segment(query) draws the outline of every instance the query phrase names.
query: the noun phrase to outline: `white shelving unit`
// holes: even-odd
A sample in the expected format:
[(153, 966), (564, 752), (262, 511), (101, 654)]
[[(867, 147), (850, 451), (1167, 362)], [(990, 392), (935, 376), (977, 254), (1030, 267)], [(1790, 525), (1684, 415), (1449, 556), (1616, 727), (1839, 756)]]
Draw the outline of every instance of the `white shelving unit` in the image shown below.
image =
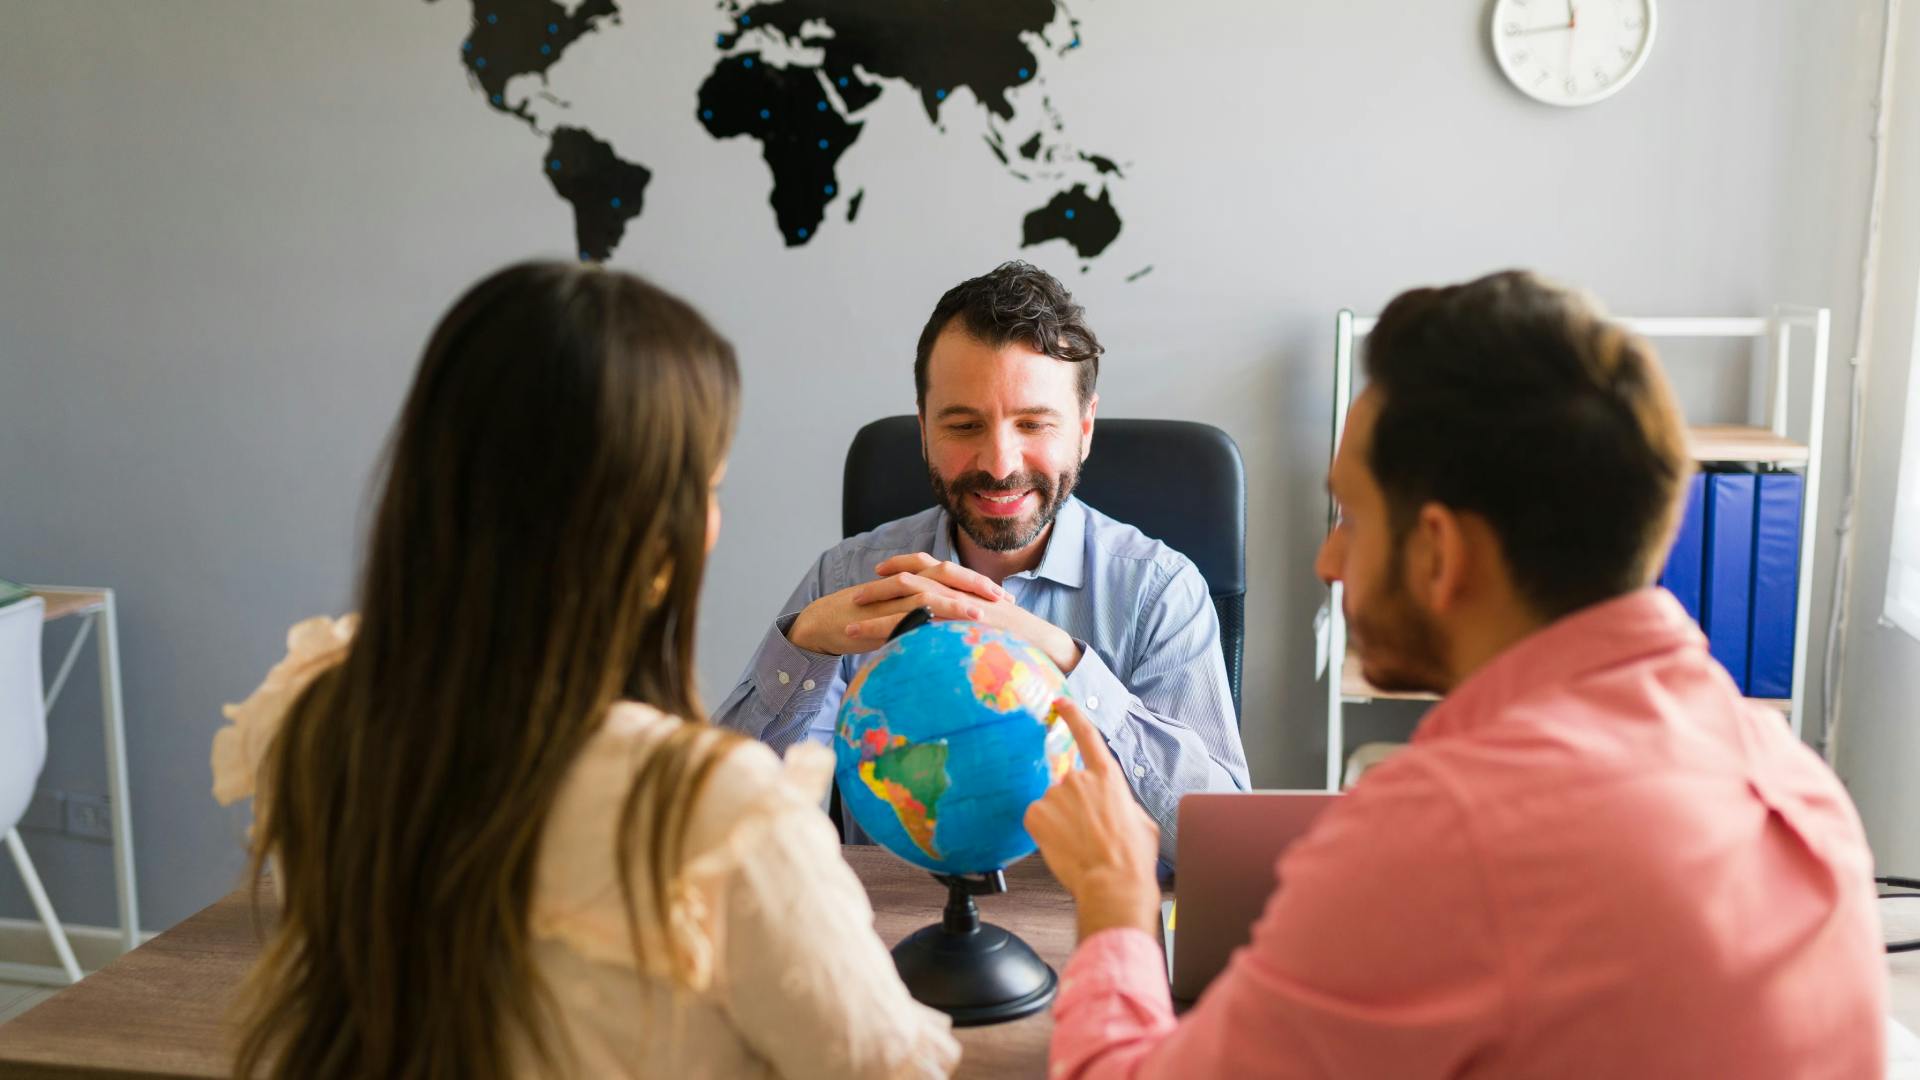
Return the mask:
[[(1749, 463), (1765, 468), (1802, 470), (1805, 476), (1791, 691), (1789, 699), (1761, 699), (1785, 713), (1795, 734), (1801, 734), (1805, 702), (1816, 529), (1821, 488), (1821, 465), (1830, 328), (1829, 309), (1781, 306), (1768, 316), (1742, 317), (1620, 318), (1620, 322), (1649, 339), (1745, 339), (1755, 343), (1754, 364), (1764, 368), (1764, 423), (1697, 425), (1690, 428), (1692, 452), (1699, 463)], [(1347, 706), (1381, 700), (1435, 701), (1436, 694), (1382, 692), (1366, 683), (1356, 658), (1349, 653), (1339, 584), (1332, 588), (1324, 613), (1327, 698), (1326, 788), (1339, 791), (1346, 756), (1344, 711)], [(1343, 309), (1336, 314), (1332, 453), (1337, 451), (1354, 393), (1356, 346), (1377, 321)], [(1810, 407), (1798, 425), (1791, 425), (1798, 383)], [(1797, 383), (1796, 367), (1806, 368), (1806, 382)], [(1328, 526), (1332, 526), (1334, 509), (1329, 499)]]

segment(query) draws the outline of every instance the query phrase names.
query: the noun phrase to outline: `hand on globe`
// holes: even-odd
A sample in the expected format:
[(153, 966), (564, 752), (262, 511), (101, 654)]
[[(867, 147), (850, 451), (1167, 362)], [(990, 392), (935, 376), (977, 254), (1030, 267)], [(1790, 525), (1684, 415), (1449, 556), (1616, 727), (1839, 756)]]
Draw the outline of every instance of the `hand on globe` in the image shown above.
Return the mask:
[(1054, 706), (1074, 735), (1084, 767), (1070, 773), (1026, 810), (1025, 825), (1050, 871), (1075, 898), (1080, 941), (1108, 928), (1132, 927), (1157, 935), (1160, 897), (1155, 870), (1158, 848), (1158, 827), (1138, 803), (1100, 733), (1072, 701), (1062, 698)]
[[(805, 607), (788, 630), (787, 638), (794, 646), (815, 653), (838, 655), (868, 652), (883, 644), (895, 624), (909, 612), (925, 606), (936, 618), (978, 620), (988, 604), (980, 592), (963, 592), (921, 574), (903, 571), (881, 579), (846, 588), (817, 599)], [(973, 574), (994, 599), (1004, 594), (988, 580)]]
[[(875, 568), (882, 575), (914, 574), (965, 593), (971, 593), (987, 601), (971, 619), (1004, 631), (1036, 645), (1064, 673), (1071, 673), (1078, 664), (1082, 650), (1069, 633), (1014, 603), (1011, 595), (985, 577), (954, 562), (943, 562), (923, 552), (895, 556)], [(891, 615), (856, 624), (848, 628), (849, 635), (863, 640), (884, 641), (900, 616)]]

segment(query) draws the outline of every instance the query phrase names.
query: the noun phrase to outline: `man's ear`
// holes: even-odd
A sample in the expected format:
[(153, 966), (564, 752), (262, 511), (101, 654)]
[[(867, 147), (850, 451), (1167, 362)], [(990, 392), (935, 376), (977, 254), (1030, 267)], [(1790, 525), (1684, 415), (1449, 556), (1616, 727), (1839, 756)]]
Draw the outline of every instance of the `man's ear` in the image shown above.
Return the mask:
[(1471, 548), (1478, 535), (1458, 511), (1439, 503), (1429, 502), (1421, 508), (1410, 542), (1419, 546), (1419, 564), (1409, 567), (1409, 583), (1426, 608), (1436, 615), (1445, 615), (1461, 603), (1472, 580), (1471, 560), (1474, 554)]
[(1091, 396), (1083, 409), (1080, 422), (1081, 432), (1081, 446), (1080, 461), (1084, 464), (1090, 453), (1093, 431), (1095, 423), (1095, 416), (1099, 402), (1099, 396), (1096, 392)]

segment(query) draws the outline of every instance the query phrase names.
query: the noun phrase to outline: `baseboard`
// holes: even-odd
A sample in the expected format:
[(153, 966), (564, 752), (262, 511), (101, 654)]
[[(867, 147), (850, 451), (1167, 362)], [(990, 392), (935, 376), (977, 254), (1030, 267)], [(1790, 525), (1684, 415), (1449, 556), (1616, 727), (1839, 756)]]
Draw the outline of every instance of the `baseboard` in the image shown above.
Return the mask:
[[(0, 963), (44, 967), (59, 964), (43, 923), (34, 919), (0, 918)], [(85, 925), (65, 924), (64, 929), (77, 961), (84, 971), (90, 972), (105, 966), (121, 955), (121, 932), (116, 928)], [(149, 931), (139, 936), (142, 943), (158, 935)]]

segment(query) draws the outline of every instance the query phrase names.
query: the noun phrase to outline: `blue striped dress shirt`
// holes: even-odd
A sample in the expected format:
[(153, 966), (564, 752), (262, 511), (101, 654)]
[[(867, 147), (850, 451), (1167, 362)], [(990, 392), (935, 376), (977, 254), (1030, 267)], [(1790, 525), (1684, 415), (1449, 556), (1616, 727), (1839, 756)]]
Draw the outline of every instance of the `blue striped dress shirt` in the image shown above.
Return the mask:
[[(1122, 766), (1140, 803), (1161, 826), (1161, 860), (1173, 866), (1177, 801), (1187, 792), (1246, 790), (1248, 773), (1223, 659), (1218, 620), (1205, 581), (1189, 558), (1071, 497), (1059, 511), (1040, 564), (1001, 583), (1021, 607), (1072, 635), (1083, 655), (1066, 682)], [(866, 656), (835, 656), (798, 649), (785, 636), (801, 610), (817, 598), (876, 578), (874, 568), (889, 557), (918, 551), (956, 562), (951, 517), (935, 507), (845, 540), (819, 557), (774, 621), (739, 682), (716, 713), (715, 722), (761, 739), (780, 752), (803, 737), (830, 744), (842, 692)]]

